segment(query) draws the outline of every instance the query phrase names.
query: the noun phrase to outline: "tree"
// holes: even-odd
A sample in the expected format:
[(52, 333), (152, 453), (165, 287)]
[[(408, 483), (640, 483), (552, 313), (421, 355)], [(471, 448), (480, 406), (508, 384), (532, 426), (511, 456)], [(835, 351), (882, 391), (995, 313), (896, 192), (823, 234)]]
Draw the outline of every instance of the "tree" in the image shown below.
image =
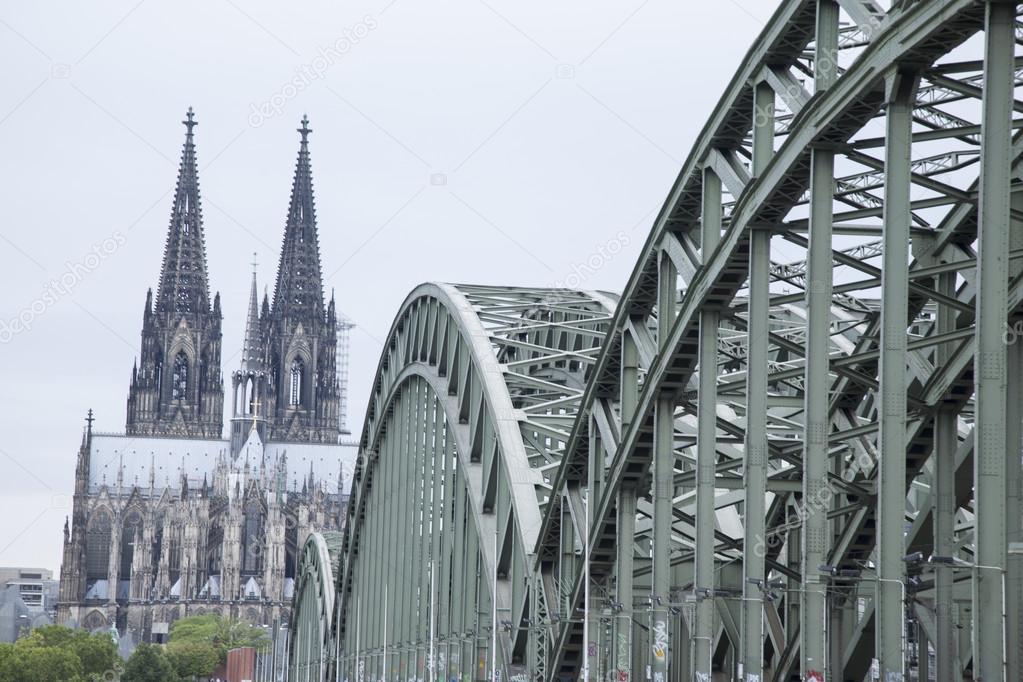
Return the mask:
[(0, 682), (92, 682), (108, 680), (119, 672), (122, 665), (115, 646), (107, 634), (93, 634), (56, 625), (48, 625), (37, 628), (14, 643), (0, 646)]
[(228, 650), (240, 647), (253, 647), (257, 649), (269, 643), (269, 638), (263, 629), (240, 620), (225, 619), (216, 614), (189, 617), (180, 619), (172, 625), (169, 637), (169, 646), (173, 647), (177, 644), (188, 642), (212, 646), (217, 653), (219, 663), (225, 663)]
[(124, 672), (121, 677), (121, 682), (178, 682), (178, 677), (173, 667), (160, 646), (144, 643), (140, 643), (127, 662)]
[(0, 682), (82, 682), (86, 679), (83, 675), (81, 663), (72, 651), (58, 647), (45, 647), (23, 644), (19, 642), (12, 645), (5, 645), (0, 653)]
[(210, 677), (220, 661), (220, 651), (211, 643), (178, 640), (169, 644), (166, 649), (167, 656), (179, 677), (183, 679), (193, 679), (197, 677)]
[(35, 629), (27, 636), (19, 640), (19, 645), (28, 646), (60, 648), (69, 651), (77, 657), (82, 667), (82, 673), (85, 679), (103, 679), (105, 674), (108, 679), (110, 672), (117, 673), (122, 665), (116, 646), (107, 633), (92, 633), (82, 630), (74, 630), (58, 625), (46, 625)]

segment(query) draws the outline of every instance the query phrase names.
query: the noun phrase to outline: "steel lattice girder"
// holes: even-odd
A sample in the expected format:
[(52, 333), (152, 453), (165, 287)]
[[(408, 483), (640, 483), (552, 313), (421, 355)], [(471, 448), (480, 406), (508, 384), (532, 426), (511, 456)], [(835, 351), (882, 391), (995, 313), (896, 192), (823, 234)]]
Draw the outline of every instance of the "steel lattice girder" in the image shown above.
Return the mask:
[[(359, 594), (369, 594), (379, 609), (381, 581), (365, 583), (402, 539), (380, 500), (395, 453), (394, 414), (409, 422), (409, 404), (444, 402), (441, 440), (457, 450), (458, 471), (473, 471), (480, 419), (528, 388), (547, 392), (517, 416), (514, 434), (496, 428), (504, 471), (530, 472), (534, 496), (514, 496), (512, 546), (500, 543), (501, 664), (539, 680), (603, 675), (615, 668), (619, 680), (649, 665), (660, 679), (706, 679), (713, 671), (775, 679), (864, 679), (874, 656), (887, 679), (902, 679), (912, 661), (920, 677), (933, 648), (941, 679), (1021, 677), (1021, 635), (1023, 566), (1007, 545), (1023, 542), (1020, 507), (1023, 338), (1023, 193), (1019, 189), (1023, 103), (1013, 99), (1023, 59), (1016, 52), (1021, 31), (1014, 2), (898, 2), (888, 13), (872, 0), (783, 2), (747, 55), (697, 140), (645, 244), (612, 320), (602, 312), (582, 349), (557, 357), (582, 363), (571, 376), (510, 377), (499, 366), (537, 367), (499, 358), (511, 348), (544, 354), (556, 346), (538, 339), (519, 346), (500, 340), (520, 318), (533, 319), (542, 291), (462, 287), (417, 289), (402, 308), (380, 367), (350, 514), (340, 588), (345, 610), (339, 635), (347, 661), (382, 644), (352, 636)], [(442, 532), (441, 547), (463, 543), (482, 558), (476, 584), (456, 574), (465, 561), (441, 566), (480, 635), (495, 559), (486, 547), (488, 490), (445, 478), (438, 500), (471, 523)]]
[(337, 649), (333, 637), (336, 622), (334, 573), (327, 540), (319, 533), (311, 533), (302, 548), (296, 574), (294, 620), (292, 624), (289, 651), (289, 668), (293, 679), (324, 680)]
[(374, 675), (383, 674), (382, 656), (386, 647), (389, 675), (404, 674), (424, 667), (432, 639), (438, 664), (464, 674), (491, 664), (492, 581), (497, 578), (498, 663), (508, 675), (510, 662), (524, 657), (514, 624), (529, 616), (524, 599), (541, 514), (550, 496), (549, 470), (556, 468), (582, 393), (585, 376), (602, 342), (616, 301), (614, 296), (563, 290), (524, 289), (427, 284), (410, 293), (392, 327), (380, 364), (360, 447), (339, 574), (341, 609), (338, 631), (346, 676), (360, 663)]
[[(805, 585), (817, 583), (828, 602), (828, 626), (844, 634), (825, 638), (822, 616), (805, 613), (794, 624), (786, 612), (798, 600), (779, 595), (767, 605), (770, 674), (782, 680), (790, 669), (862, 679), (873, 650), (873, 586), (892, 579), (879, 575), (875, 544), (879, 532), (900, 537), (906, 519), (916, 518), (904, 550), (927, 549), (937, 413), (952, 414), (951, 453), (962, 450), (954, 471), (969, 471), (969, 421), (954, 415), (972, 410), (978, 174), (984, 172), (979, 119), (951, 116), (955, 129), (934, 132), (936, 116), (907, 131), (910, 158), (899, 178), (863, 151), (878, 146), (874, 121), (883, 120), (896, 64), (910, 64), (923, 84), (910, 111), (934, 106), (934, 84), (976, 100), (978, 91), (948, 83), (947, 73), (974, 85), (985, 62), (945, 62), (945, 56), (984, 28), (984, 5), (974, 3), (916, 3), (894, 11), (868, 45), (843, 63), (839, 74), (798, 111), (754, 179), (746, 178), (738, 159), (753, 159), (758, 110), (752, 104), (766, 68), (814, 76), (812, 55), (816, 42), (817, 2), (783, 3), (732, 82), (690, 156), (651, 233), (601, 352), (554, 489), (568, 491), (588, 483), (592, 461), (608, 462), (594, 496), (591, 528), (573, 531), (593, 538), (589, 567), (595, 588), (614, 596), (619, 537), (616, 507), (638, 489), (641, 515), (637, 518), (637, 577), (649, 571), (649, 558), (690, 566), (701, 550), (695, 546), (691, 505), (698, 488), (691, 446), (700, 440), (684, 413), (716, 412), (716, 476), (706, 486), (716, 491), (714, 555), (720, 565), (742, 554), (745, 468), (746, 346), (735, 332), (748, 330), (750, 235), (763, 229), (788, 243), (809, 250), (816, 233), (812, 207), (810, 216), (800, 206), (817, 200), (835, 236), (826, 238), (828, 286), (835, 288), (823, 317), (808, 320), (802, 302), (818, 286), (802, 265), (770, 265), (768, 387), (767, 576), (739, 576), (734, 584), (694, 585), (691, 567), (674, 574), (673, 589), (685, 618), (671, 633), (688, 633), (690, 607), (713, 595), (723, 626), (714, 631), (736, 648), (732, 662), (764, 657), (763, 642), (740, 654), (738, 601), (763, 597), (742, 578), (789, 578), (788, 588), (805, 593)], [(883, 283), (883, 268), (870, 260), (885, 254), (874, 241), (861, 240), (885, 234), (885, 200), (876, 195), (847, 211), (850, 189), (899, 191), (895, 178), (905, 181), (902, 198), (915, 221), (900, 238), (911, 241), (913, 258), (903, 279), (908, 306), (906, 323), (891, 322), (908, 340), (904, 347), (909, 392), (880, 393), (879, 360), (892, 349), (880, 344), (884, 294), (899, 287)], [(662, 552), (645, 540), (642, 498), (648, 496), (654, 457), (663, 456), (655, 436), (655, 407), (665, 394), (676, 402), (671, 547)], [(823, 565), (843, 573), (845, 584), (824, 579), (816, 565), (803, 565), (782, 553), (802, 555), (797, 533), (806, 528), (806, 517), (788, 518), (792, 508), (807, 516), (803, 450), (812, 438), (821, 438), (827, 477), (818, 484), (837, 498), (821, 504)], [(904, 429), (905, 473), (913, 486), (886, 493), (898, 518), (878, 519), (879, 430), (886, 424)], [(713, 307), (721, 310), (723, 342), (718, 342), (718, 401), (693, 392), (700, 357), (699, 310)], [(702, 254), (703, 181), (710, 167), (735, 199), (718, 246)], [(551, 626), (548, 675), (576, 675), (583, 669), (581, 623), (565, 621)], [(560, 537), (563, 515), (551, 504), (537, 548), (538, 571), (564, 576)], [(806, 385), (805, 345), (787, 332), (827, 330), (823, 389)], [(813, 149), (824, 149), (849, 174), (815, 195), (810, 178)], [(605, 453), (594, 459), (590, 439), (592, 414), (622, 411), (620, 440), (604, 439)], [(658, 326), (664, 262), (673, 262), (682, 293), (671, 324)], [(806, 660), (798, 634), (809, 624), (830, 662)], [(959, 474), (954, 494), (961, 523), (972, 523), (968, 486), (973, 481)], [(1017, 121), (1003, 122), (996, 143), (1015, 163), (1023, 146), (1010, 138)], [(1008, 295), (1000, 309), (1002, 330), (1020, 299), (1017, 259)], [(573, 559), (570, 611), (583, 606), (582, 562)], [(1017, 57), (1004, 48), (1000, 56), (1009, 65), (999, 86), (1011, 103)], [(1005, 495), (993, 495), (1001, 514), (1018, 536), (1019, 511)], [(803, 404), (825, 405), (826, 424), (806, 425)], [(834, 614), (863, 598), (866, 610), (862, 619)], [(607, 612), (629, 608), (619, 597), (589, 606)], [(885, 671), (902, 673), (901, 656), (881, 656)], [(911, 608), (934, 605), (934, 593), (918, 591)], [(905, 418), (881, 410), (886, 401), (909, 407)], [(1002, 425), (1018, 429), (1018, 405)], [(1007, 466), (1019, 468), (1018, 436)], [(1019, 597), (1007, 600), (1016, 623), (1019, 620)], [(688, 664), (684, 640), (671, 655)], [(962, 558), (974, 556), (966, 537), (960, 538)], [(1002, 383), (1020, 384), (1002, 363)], [(986, 179), (1009, 190), (1008, 174)], [(1020, 213), (1006, 210), (1015, 236)], [(910, 583), (900, 555), (898, 569), (902, 585)], [(902, 633), (903, 609), (889, 628)], [(739, 412), (736, 419), (721, 419), (722, 407)], [(649, 602), (649, 592), (636, 589), (636, 603)], [(631, 351), (640, 358), (632, 370), (624, 359)], [(940, 290), (936, 280), (950, 277), (950, 289)], [(710, 673), (702, 661), (692, 662), (695, 671)], [(981, 645), (1000, 650), (997, 636)], [(805, 291), (787, 294), (783, 282)], [(1009, 591), (1019, 579), (1010, 572)], [(1008, 234), (1009, 222), (994, 226)]]

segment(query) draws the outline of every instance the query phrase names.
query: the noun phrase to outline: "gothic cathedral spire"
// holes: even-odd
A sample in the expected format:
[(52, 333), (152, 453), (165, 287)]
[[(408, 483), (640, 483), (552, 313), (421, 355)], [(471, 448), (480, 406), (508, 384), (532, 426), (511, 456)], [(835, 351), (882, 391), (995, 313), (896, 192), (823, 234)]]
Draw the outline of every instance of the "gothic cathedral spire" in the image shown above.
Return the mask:
[(267, 399), (268, 439), (279, 441), (336, 442), (339, 434), (338, 409), (339, 389), (336, 371), (337, 327), (333, 299), (327, 308), (324, 303), (308, 135), (312, 132), (307, 117), (303, 117), (299, 131), (301, 138), (270, 317), (267, 343), (270, 377)]
[(165, 249), (156, 301), (156, 311), (169, 311), (186, 312), (209, 308), (209, 294), (199, 186), (193, 128), (199, 124), (195, 121), (193, 110), (189, 108), (184, 124), (187, 132), (180, 163), (174, 201)]
[(299, 129), (301, 139), (279, 265), (272, 310), (275, 317), (288, 316), (292, 317), (323, 318), (323, 294), (310, 158), (307, 138), (312, 131), (308, 126), (308, 118), (304, 116)]
[(198, 124), (190, 107), (185, 120), (186, 132), (155, 305), (149, 290), (143, 317), (141, 360), (133, 374), (128, 398), (126, 431), (130, 435), (167, 435), (196, 438), (220, 438), (222, 431), (223, 407), (223, 388), (221, 374), (221, 314), (219, 293), (210, 302), (195, 145), (193, 129)]

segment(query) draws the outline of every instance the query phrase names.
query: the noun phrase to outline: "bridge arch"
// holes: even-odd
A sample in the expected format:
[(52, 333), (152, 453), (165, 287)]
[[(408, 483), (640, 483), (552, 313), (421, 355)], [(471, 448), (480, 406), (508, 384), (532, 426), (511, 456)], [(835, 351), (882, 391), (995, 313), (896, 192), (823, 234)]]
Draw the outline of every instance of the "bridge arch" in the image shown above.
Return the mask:
[(333, 636), (336, 620), (336, 577), (342, 533), (334, 531), (324, 533), (314, 532), (309, 535), (302, 548), (299, 558), (294, 597), (293, 619), (288, 645), (289, 679), (299, 682), (323, 682), (330, 679), (329, 672), (334, 669), (332, 664), (336, 657), (337, 647)]
[(451, 675), (486, 673), (496, 664), (506, 677), (525, 664), (529, 637), (516, 624), (530, 618), (526, 598), (532, 574), (532, 555), (550, 488), (592, 359), (600, 346), (615, 297), (595, 292), (428, 284), (416, 288), (403, 303), (385, 343), (360, 445), (339, 579), (342, 608), (338, 633), (343, 653), (340, 665), (347, 676), (361, 669), (365, 679), (424, 677), (431, 661)]
[[(365, 430), (340, 577), (342, 666), (366, 679), (420, 676), (429, 659), (447, 671), (484, 677), (494, 664), (506, 679), (631, 678), (648, 669), (653, 679), (865, 679), (875, 658), (884, 680), (923, 676), (932, 650), (942, 676), (1019, 679), (1023, 673), (1023, 631), (1023, 503), (1015, 482), (1023, 479), (1023, 322), (1023, 118), (1019, 6), (1014, 2), (829, 0), (784, 0), (758, 37), (700, 133), (652, 229), (612, 317), (609, 298), (557, 291), (594, 315), (592, 327), (568, 341), (563, 320), (544, 316), (580, 309), (537, 290), (425, 285), (406, 299), (387, 341)], [(973, 593), (970, 611), (953, 604), (967, 570)], [(975, 632), (970, 647), (957, 630)]]

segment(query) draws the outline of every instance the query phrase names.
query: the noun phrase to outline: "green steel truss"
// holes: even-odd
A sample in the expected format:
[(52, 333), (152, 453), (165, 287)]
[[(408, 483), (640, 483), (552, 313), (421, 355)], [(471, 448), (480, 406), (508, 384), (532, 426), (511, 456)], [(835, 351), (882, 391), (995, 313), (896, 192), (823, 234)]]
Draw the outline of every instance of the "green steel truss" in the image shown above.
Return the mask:
[(540, 524), (553, 492), (550, 486), (582, 396), (586, 374), (600, 349), (616, 300), (614, 296), (570, 291), (439, 285), (421, 285), (408, 297), (392, 327), (379, 368), (356, 467), (339, 579), (342, 608), (338, 633), (342, 651), (341, 668), (347, 678), (386, 679), (424, 678), (433, 660), (437, 674), (487, 676), (493, 667), (492, 643), (498, 644), (497, 664), (507, 674), (520, 660), (537, 658), (539, 626), (520, 635), (519, 624), (531, 621), (532, 554)]
[[(1023, 679), (1023, 555), (1021, 445), (1023, 418), (1023, 104), (1014, 94), (1023, 83), (1023, 34), (1014, 2), (803, 0), (782, 3), (750, 49), (700, 133), (657, 219), (618, 304), (580, 293), (431, 285), (415, 290), (400, 311), (382, 361), (366, 426), (339, 580), (341, 671), (346, 679), (381, 679), (383, 647), (388, 647), (388, 679), (425, 678), (431, 644), (439, 669), (483, 680), (492, 675), (493, 640), (501, 679), (709, 680), (807, 680), (922, 679)], [(491, 595), (497, 567), (497, 638)]]

